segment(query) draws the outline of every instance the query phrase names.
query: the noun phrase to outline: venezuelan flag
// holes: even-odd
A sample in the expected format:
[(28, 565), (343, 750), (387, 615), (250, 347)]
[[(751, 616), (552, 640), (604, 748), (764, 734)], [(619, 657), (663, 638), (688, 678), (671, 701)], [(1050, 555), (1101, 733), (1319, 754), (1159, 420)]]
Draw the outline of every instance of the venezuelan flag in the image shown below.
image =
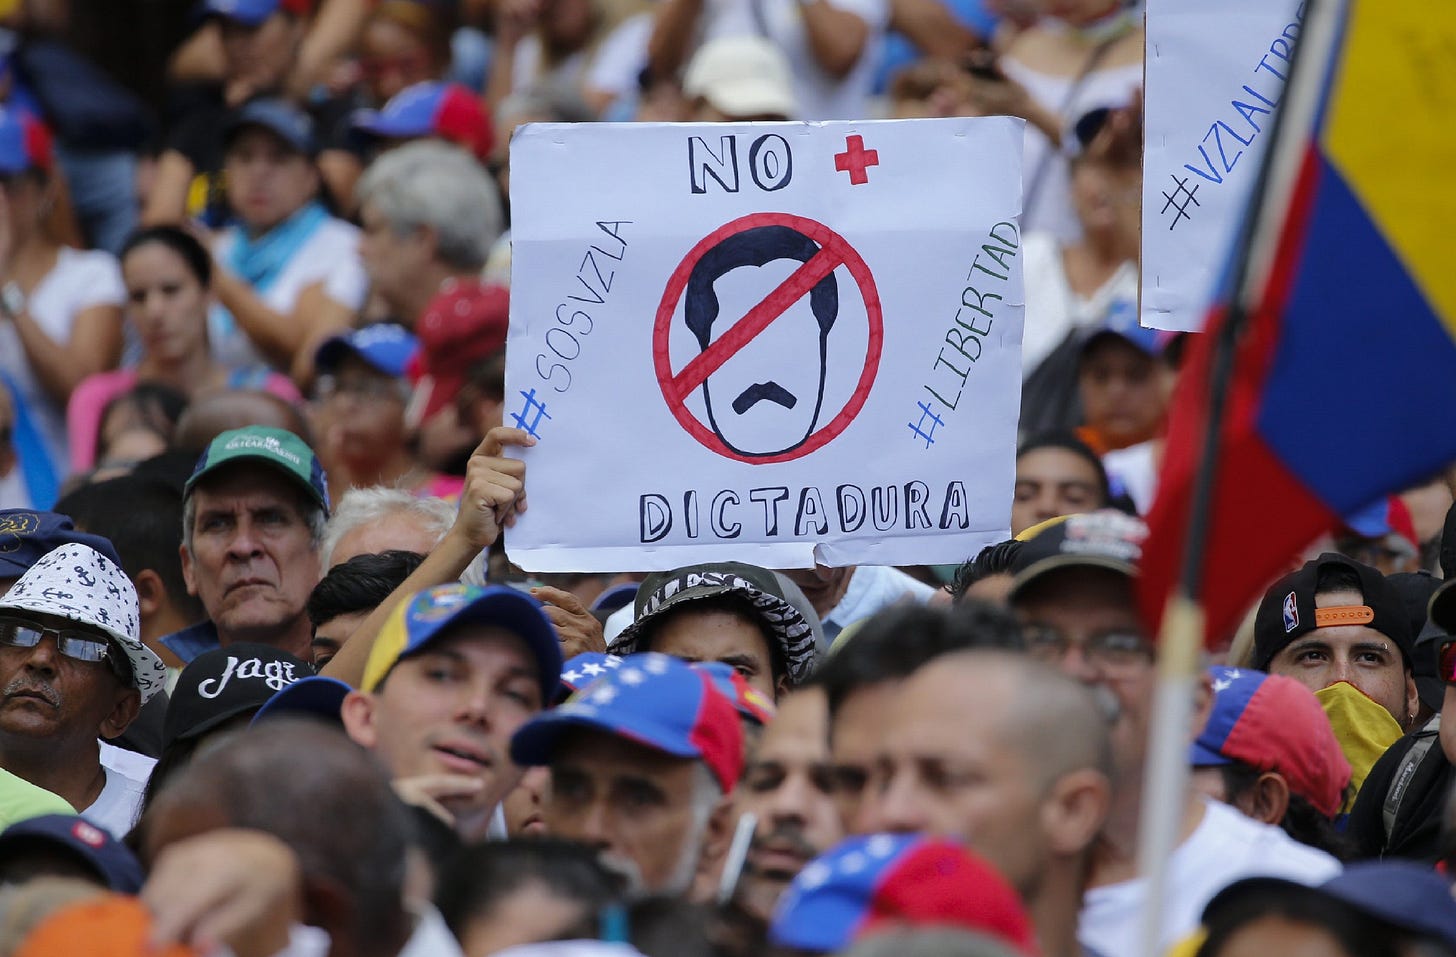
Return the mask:
[(1143, 573), (1144, 611), (1155, 624), (1180, 568), (1195, 476), (1201, 467), (1215, 470), (1200, 592), (1209, 637), (1226, 636), (1249, 605), (1296, 554), (1343, 515), (1401, 488), (1423, 481), (1456, 459), (1456, 60), (1456, 4), (1409, 0), (1310, 0), (1298, 62), (1286, 94), (1259, 226), (1241, 255), (1250, 257), (1243, 290), (1230, 289), (1223, 299), (1243, 295), (1250, 318), (1237, 343), (1216, 461), (1202, 462), (1215, 343), (1224, 308), (1216, 304), (1210, 330), (1193, 349), (1174, 404), (1158, 497), (1150, 514)]

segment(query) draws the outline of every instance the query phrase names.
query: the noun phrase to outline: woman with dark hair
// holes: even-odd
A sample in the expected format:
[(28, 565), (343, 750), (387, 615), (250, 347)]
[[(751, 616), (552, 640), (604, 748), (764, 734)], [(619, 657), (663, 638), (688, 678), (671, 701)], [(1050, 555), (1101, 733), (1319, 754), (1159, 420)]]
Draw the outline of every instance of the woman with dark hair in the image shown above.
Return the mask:
[(260, 366), (230, 369), (214, 358), (210, 348), (207, 320), (213, 271), (211, 256), (198, 240), (178, 227), (160, 226), (141, 230), (128, 239), (121, 252), (122, 271), (128, 303), (126, 312), (142, 343), (142, 358), (135, 368), (101, 373), (86, 378), (74, 391), (67, 412), (71, 467), (79, 471), (94, 466), (105, 411), (112, 401), (143, 383), (156, 383), (174, 389), (190, 399), (205, 391), (220, 389), (263, 389), (291, 403), (302, 399), (289, 379)]

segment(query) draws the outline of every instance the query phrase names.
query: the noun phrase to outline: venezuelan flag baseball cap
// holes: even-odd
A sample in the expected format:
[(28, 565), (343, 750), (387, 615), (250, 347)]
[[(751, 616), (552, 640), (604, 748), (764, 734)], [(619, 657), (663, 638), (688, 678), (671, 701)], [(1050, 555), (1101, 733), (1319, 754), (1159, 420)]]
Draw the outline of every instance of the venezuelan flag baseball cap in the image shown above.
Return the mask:
[(1261, 772), (1274, 771), (1284, 777), (1293, 792), (1302, 796), (1326, 817), (1333, 818), (1340, 810), (1352, 772), (1330, 722), (1314, 693), (1294, 679), (1245, 668), (1209, 667), (1215, 697), (1206, 726), (1190, 748), (1189, 763), (1196, 768), (1241, 763)]
[(406, 88), (390, 99), (381, 110), (357, 110), (350, 121), (354, 129), (365, 136), (386, 139), (411, 139), (425, 137), (438, 137), (461, 146), (482, 159), (488, 156), (494, 144), (492, 125), (477, 96), (461, 84), (425, 80)]
[(400, 603), (387, 619), (375, 641), (365, 668), (361, 689), (367, 692), (376, 692), (397, 662), (427, 649), (431, 643), (456, 626), (467, 624), (491, 625), (518, 635), (530, 649), (537, 662), (543, 705), (548, 705), (555, 697), (561, 675), (562, 659), (557, 633), (538, 600), (525, 593), (506, 586), (483, 587), (455, 583), (429, 588)]
[(771, 943), (813, 953), (838, 953), (858, 939), (880, 929), (921, 926), (958, 927), (992, 936), (1024, 955), (1039, 954), (1032, 924), (1016, 891), (989, 864), (964, 847), (949, 840), (913, 834), (874, 834), (849, 838), (803, 868), (781, 898), (768, 930)]
[(755, 688), (734, 668), (724, 663), (715, 661), (691, 662), (691, 666), (708, 674), (720, 692), (732, 702), (739, 714), (765, 727), (775, 716), (776, 708), (773, 702), (759, 690)]
[(276, 12), (281, 10), (297, 17), (307, 15), (311, 6), (311, 0), (205, 0), (201, 13), (205, 17), (219, 17), (237, 22), (250, 27), (259, 26)]
[(45, 125), (29, 113), (12, 108), (0, 108), (0, 175), (15, 175), (35, 169), (47, 171), (52, 167), (53, 159), (52, 137)]
[(536, 716), (518, 730), (511, 741), (511, 758), (521, 766), (549, 765), (562, 738), (576, 727), (598, 730), (677, 757), (702, 760), (727, 794), (731, 792), (743, 767), (743, 735), (735, 704), (718, 689), (712, 677), (676, 658), (656, 653), (631, 655), (557, 707)]
[(593, 682), (612, 669), (619, 667), (623, 659), (620, 655), (594, 652), (586, 652), (569, 659), (563, 666), (559, 687), (556, 696), (556, 704), (564, 701), (573, 694)]

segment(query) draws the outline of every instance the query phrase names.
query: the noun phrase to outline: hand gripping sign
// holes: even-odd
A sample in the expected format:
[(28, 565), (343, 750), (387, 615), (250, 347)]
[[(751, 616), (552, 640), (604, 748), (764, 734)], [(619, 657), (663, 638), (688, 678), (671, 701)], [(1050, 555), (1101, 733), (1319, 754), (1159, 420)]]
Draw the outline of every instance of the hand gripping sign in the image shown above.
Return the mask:
[(513, 267), (505, 420), (536, 435), (538, 444), (525, 452), (530, 509), (506, 536), (510, 559), (532, 571), (652, 570), (730, 558), (771, 567), (958, 562), (1006, 534), (1013, 483), (1021, 343), (1020, 120), (993, 118), (807, 124), (527, 126), (512, 140)]

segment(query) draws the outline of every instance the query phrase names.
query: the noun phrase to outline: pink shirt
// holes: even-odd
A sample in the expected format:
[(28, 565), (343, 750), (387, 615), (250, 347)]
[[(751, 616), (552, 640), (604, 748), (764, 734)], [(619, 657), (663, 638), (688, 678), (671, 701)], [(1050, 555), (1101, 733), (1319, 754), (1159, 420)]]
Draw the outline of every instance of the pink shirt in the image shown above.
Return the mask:
[[(135, 370), (116, 370), (92, 375), (83, 380), (72, 393), (67, 408), (67, 428), (70, 464), (73, 472), (83, 472), (95, 467), (95, 455), (103, 411), (112, 400), (130, 390), (138, 384), (138, 376)], [(276, 372), (268, 372), (261, 389), (292, 404), (302, 402), (302, 397), (290, 379)]]

